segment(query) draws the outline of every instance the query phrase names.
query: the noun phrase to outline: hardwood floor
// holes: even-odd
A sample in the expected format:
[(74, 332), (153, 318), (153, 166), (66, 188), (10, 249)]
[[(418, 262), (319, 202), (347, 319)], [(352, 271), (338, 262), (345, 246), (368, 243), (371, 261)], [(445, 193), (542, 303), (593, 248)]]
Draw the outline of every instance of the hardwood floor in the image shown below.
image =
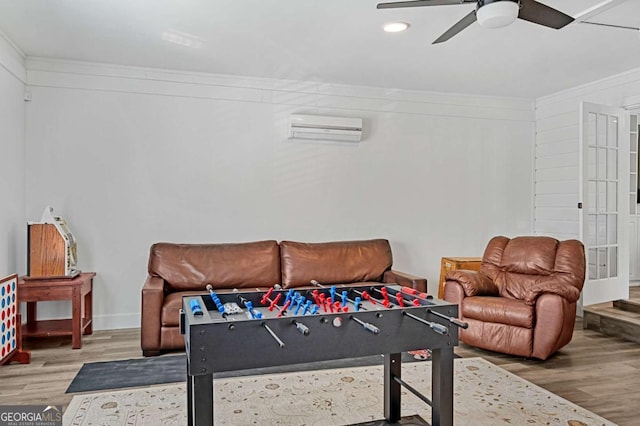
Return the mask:
[[(604, 417), (621, 425), (638, 425), (638, 408), (640, 404), (640, 345), (617, 338), (605, 336), (590, 330), (583, 330), (580, 319), (576, 325), (573, 341), (550, 359), (544, 362), (503, 355), (481, 350), (465, 345), (456, 348), (456, 353), (463, 357), (481, 357), (511, 372)], [(141, 358), (138, 328), (125, 330), (99, 331), (90, 336), (84, 336), (82, 349), (71, 350), (71, 338), (51, 338), (25, 341), (25, 348), (32, 350), (32, 362), (28, 365), (13, 364), (0, 367), (0, 400), (2, 404), (45, 404), (68, 405), (73, 395), (63, 393), (83, 363), (135, 358)]]

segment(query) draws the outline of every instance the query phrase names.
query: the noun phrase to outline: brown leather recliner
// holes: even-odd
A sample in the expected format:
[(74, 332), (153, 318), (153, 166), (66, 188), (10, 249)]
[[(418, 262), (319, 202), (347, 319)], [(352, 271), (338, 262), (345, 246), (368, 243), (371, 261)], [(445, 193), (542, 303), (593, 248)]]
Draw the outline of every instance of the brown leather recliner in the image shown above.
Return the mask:
[(571, 341), (575, 323), (577, 302), (585, 280), (585, 257), (583, 244), (576, 240), (559, 241), (553, 238), (540, 236), (509, 238), (498, 236), (490, 241), (484, 253), (480, 271), (456, 270), (447, 273), (443, 299), (459, 305), (460, 318), (470, 324), (467, 330), (460, 329), (459, 339), (464, 343), (481, 348), (513, 355), (536, 358), (544, 360)]
[(311, 279), (329, 285), (368, 286), (381, 283), (395, 283), (413, 288), (421, 292), (426, 292), (426, 279), (392, 270), (392, 256), (390, 244), (385, 238), (371, 240), (316, 243), (266, 241), (229, 244), (190, 244), (156, 243), (151, 246), (148, 267), (148, 275), (142, 290), (141, 344), (144, 356), (158, 355), (161, 351), (184, 348), (184, 338), (179, 331), (179, 310), (182, 306), (182, 296), (206, 293), (205, 286), (210, 283), (216, 292), (228, 292), (237, 289), (244, 291), (265, 290), (279, 283), (284, 289), (295, 288), (300, 289), (313, 288), (310, 284)]

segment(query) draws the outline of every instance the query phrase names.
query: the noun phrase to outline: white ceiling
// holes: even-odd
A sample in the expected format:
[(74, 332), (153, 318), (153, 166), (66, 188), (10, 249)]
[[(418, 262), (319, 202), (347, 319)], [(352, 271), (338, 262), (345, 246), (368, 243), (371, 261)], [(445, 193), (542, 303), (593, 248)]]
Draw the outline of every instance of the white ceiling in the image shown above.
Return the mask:
[[(561, 30), (553, 30), (520, 20), (505, 29), (489, 30), (473, 25), (446, 43), (431, 45), (432, 41), (471, 10), (473, 4), (386, 10), (376, 10), (376, 0), (0, 0), (0, 28), (27, 56), (46, 57), (180, 70), (397, 88), (534, 98), (632, 69), (640, 67), (640, 39), (639, 32), (574, 23)], [(599, 22), (640, 27), (640, 0), (628, 0), (590, 19)], [(604, 0), (543, 0), (546, 4), (574, 16)], [(405, 33), (387, 34), (381, 30), (382, 23), (399, 19), (412, 25)], [(168, 42), (166, 33), (184, 33), (195, 36), (190, 47)]]

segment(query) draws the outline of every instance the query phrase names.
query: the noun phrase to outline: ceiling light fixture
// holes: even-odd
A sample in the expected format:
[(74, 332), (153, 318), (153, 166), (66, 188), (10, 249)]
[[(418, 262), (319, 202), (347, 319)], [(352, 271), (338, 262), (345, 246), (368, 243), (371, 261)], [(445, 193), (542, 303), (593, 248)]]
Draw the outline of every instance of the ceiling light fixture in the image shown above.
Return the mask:
[(520, 7), (518, 0), (478, 0), (476, 16), (478, 23), (485, 28), (498, 28), (510, 25), (512, 23), (517, 19)]
[(391, 23), (386, 23), (383, 27), (383, 31), (390, 33), (401, 32), (406, 30), (409, 28), (409, 24), (404, 22), (389, 22)]

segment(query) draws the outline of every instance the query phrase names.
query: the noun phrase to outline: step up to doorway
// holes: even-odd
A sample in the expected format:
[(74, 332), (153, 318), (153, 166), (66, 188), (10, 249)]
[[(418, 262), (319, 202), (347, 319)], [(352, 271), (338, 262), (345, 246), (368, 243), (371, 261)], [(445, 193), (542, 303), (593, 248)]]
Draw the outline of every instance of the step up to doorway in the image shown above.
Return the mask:
[(640, 313), (640, 300), (619, 300), (613, 302), (613, 307), (622, 310), (630, 312), (639, 313)]
[(583, 317), (583, 325), (585, 329), (594, 330), (609, 336), (619, 337), (633, 342), (640, 343), (640, 311), (633, 310), (640, 306), (635, 303), (619, 303), (629, 301), (617, 301), (613, 304), (622, 305), (621, 309), (612, 305), (612, 303), (588, 306), (584, 308)]

